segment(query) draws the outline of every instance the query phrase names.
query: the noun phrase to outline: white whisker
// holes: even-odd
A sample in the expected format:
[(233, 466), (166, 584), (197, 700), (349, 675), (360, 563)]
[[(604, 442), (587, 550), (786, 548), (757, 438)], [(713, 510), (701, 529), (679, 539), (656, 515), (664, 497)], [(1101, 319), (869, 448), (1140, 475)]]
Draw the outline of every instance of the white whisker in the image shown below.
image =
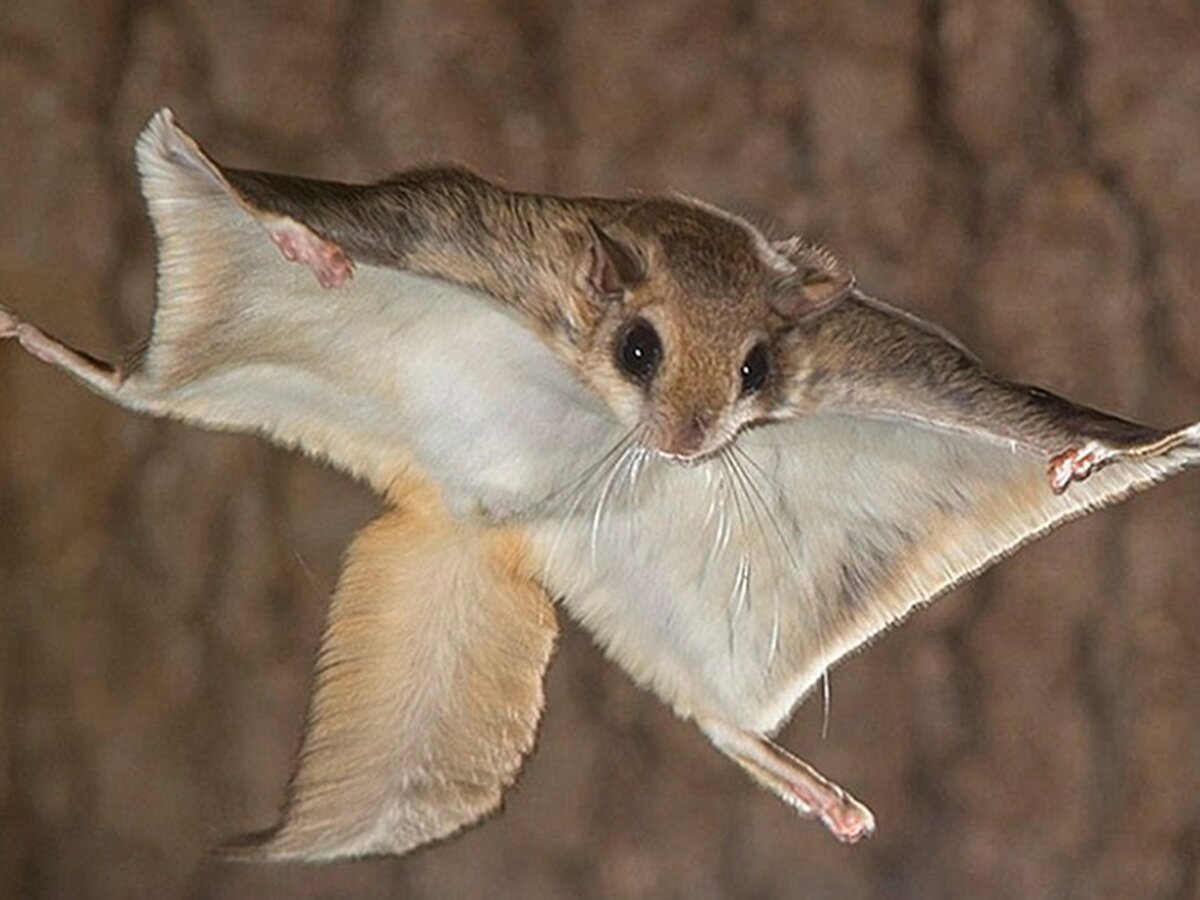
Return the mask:
[[(623, 451), (634, 436), (635, 431), (631, 430), (618, 439), (609, 449), (579, 475), (564, 485), (555, 489), (531, 506), (529, 512), (535, 512), (539, 506), (548, 512), (556, 512), (573, 498), (578, 499), (578, 494), (584, 490), (597, 473), (601, 471), (612, 458)], [(569, 514), (573, 514), (577, 506), (573, 504)]]
[(640, 521), (641, 511), (643, 507), (643, 499), (641, 490), (642, 474), (652, 453), (639, 441), (635, 448), (635, 452), (629, 470), (627, 480), (627, 494), (629, 502), (626, 514), (626, 538), (627, 546), (632, 549), (638, 546), (637, 535), (637, 527)]
[(638, 443), (635, 447), (634, 457), (629, 470), (628, 483), (628, 491), (635, 506), (640, 505), (640, 495), (638, 491), (641, 474), (648, 459), (651, 451)]
[(713, 551), (714, 559), (724, 555), (728, 547), (733, 528), (733, 519), (730, 501), (731, 484), (728, 477), (723, 477), (719, 484), (719, 501), (717, 513), (718, 517), (716, 535)]
[(714, 474), (715, 470), (713, 466), (705, 466), (703, 470), (706, 484), (705, 489), (709, 492), (710, 500), (706, 513), (702, 528), (707, 531), (713, 521), (716, 511), (719, 495), (719, 485), (717, 485)]
[[(759, 475), (764, 485), (760, 490), (755, 479), (749, 479), (749, 485), (763, 508), (779, 547), (797, 579), (802, 576), (803, 567), (795, 549), (803, 546), (798, 531), (794, 514), (790, 514), (786, 496), (780, 491), (770, 473), (744, 449), (732, 444), (730, 448), (740, 461)], [(775, 602), (775, 619), (772, 626), (772, 648), (768, 659), (773, 660), (779, 642), (780, 588), (777, 583)], [(814, 624), (816, 631), (814, 638), (818, 646), (827, 646), (826, 624), (819, 618)], [(786, 530), (780, 520), (781, 516), (792, 526)], [(748, 477), (750, 472), (744, 467), (738, 466)], [(768, 495), (773, 499), (768, 503)]]
[[(573, 525), (575, 516), (597, 483), (604, 480), (625, 455), (631, 443), (635, 440), (638, 430), (632, 429), (620, 438), (576, 479), (548, 496), (542, 504), (544, 514), (557, 518), (558, 525), (546, 556), (544, 568), (547, 573), (551, 572), (558, 558), (558, 551), (567, 529)], [(564, 514), (556, 515), (562, 507), (567, 507)]]
[(734, 618), (737, 619), (748, 604), (751, 575), (751, 568), (748, 553), (743, 553), (739, 558), (735, 581), (734, 596), (735, 600), (734, 609)]
[(828, 735), (830, 717), (831, 701), (830, 679), (828, 668), (822, 672), (822, 686), (823, 712), (821, 736), (822, 740), (827, 739)]
[(636, 457), (636, 445), (628, 445), (612, 466), (610, 471), (605, 481), (592, 515), (590, 539), (591, 558), (593, 569), (597, 568), (599, 536), (601, 524), (608, 506), (608, 502), (614, 485), (632, 458)]
[[(758, 503), (758, 507), (766, 517), (779, 543), (780, 547), (787, 556), (791, 565), (796, 571), (800, 571), (801, 566), (792, 549), (792, 543), (784, 532), (783, 528), (773, 510), (773, 505), (769, 503), (751, 476), (740, 463), (735, 463), (738, 469), (744, 477), (746, 486), (752, 491)], [(763, 477), (767, 477), (765, 471), (747, 454), (735, 445), (730, 448), (736, 460), (744, 461), (755, 468)]]
[[(766, 514), (779, 545), (798, 580), (803, 577), (804, 568), (797, 554), (798, 548), (803, 546), (803, 542), (799, 540), (798, 521), (787, 501), (785, 494), (781, 492), (772, 475), (747, 451), (734, 444), (731, 449), (738, 458), (761, 477), (764, 489), (775, 502), (768, 504), (762, 490), (754, 490), (766, 510)], [(815, 634), (811, 636), (818, 647), (828, 647), (828, 636), (827, 623), (819, 616), (814, 623)], [(776, 586), (776, 615), (779, 611), (779, 588)], [(780, 521), (780, 517), (790, 525), (786, 530)], [(772, 636), (773, 647), (779, 637)], [(824, 686), (828, 692), (828, 674)], [(756, 480), (751, 480), (751, 487), (756, 487)]]
[[(764, 514), (773, 527), (773, 532), (786, 556), (792, 557), (790, 549), (779, 525), (750, 475), (740, 463), (735, 455), (737, 448), (731, 447), (728, 463), (729, 470), (734, 479), (738, 489), (744, 496), (765, 551), (769, 550), (771, 540), (763, 521)], [(773, 593), (772, 617), (766, 664), (764, 668), (764, 678), (771, 670), (779, 648), (781, 624), (781, 606), (779, 588), (776, 583)], [(743, 533), (743, 540), (749, 545), (749, 536)]]

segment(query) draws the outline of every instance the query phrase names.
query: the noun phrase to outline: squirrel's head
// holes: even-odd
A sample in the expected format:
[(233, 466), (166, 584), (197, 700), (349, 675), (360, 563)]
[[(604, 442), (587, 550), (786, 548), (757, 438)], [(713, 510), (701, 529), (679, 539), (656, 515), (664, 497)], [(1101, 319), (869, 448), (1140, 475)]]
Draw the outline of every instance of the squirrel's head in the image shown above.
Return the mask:
[(745, 221), (692, 201), (654, 199), (632, 205), (618, 221), (589, 223), (576, 288), (580, 319), (587, 321), (574, 348), (583, 374), (625, 425), (641, 428), (642, 443), (675, 462), (696, 462), (722, 449), (745, 427), (780, 416), (789, 376), (788, 346), (800, 321), (831, 305), (850, 291), (854, 280), (830, 254), (800, 239), (772, 243)]

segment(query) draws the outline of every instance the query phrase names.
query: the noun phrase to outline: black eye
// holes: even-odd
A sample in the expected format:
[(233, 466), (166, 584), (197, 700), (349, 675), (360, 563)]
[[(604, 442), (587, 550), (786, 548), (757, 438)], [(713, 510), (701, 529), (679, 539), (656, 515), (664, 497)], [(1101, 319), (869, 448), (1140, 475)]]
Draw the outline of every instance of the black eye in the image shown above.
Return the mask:
[(741, 392), (743, 396), (759, 391), (766, 383), (770, 370), (770, 365), (767, 350), (764, 344), (760, 343), (754, 346), (747, 355), (740, 369), (741, 379)]
[(663, 349), (659, 336), (653, 327), (644, 319), (637, 319), (623, 332), (616, 349), (616, 361), (623, 371), (637, 381), (648, 383), (653, 377), (661, 360)]

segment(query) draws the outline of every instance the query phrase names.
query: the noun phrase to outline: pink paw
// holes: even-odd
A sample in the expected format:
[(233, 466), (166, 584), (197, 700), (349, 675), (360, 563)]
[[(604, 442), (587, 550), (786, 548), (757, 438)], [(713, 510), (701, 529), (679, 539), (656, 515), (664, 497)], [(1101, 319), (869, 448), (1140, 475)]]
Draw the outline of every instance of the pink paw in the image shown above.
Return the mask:
[(1048, 469), (1050, 485), (1055, 494), (1063, 494), (1072, 482), (1085, 480), (1098, 470), (1111, 461), (1111, 452), (1095, 443), (1090, 443), (1081, 448), (1072, 447), (1052, 457)]
[(353, 263), (335, 243), (323, 239), (304, 226), (291, 220), (282, 220), (269, 226), (269, 232), (285, 258), (290, 261), (303, 263), (313, 270), (320, 284), (327, 288), (339, 287), (353, 276)]
[(876, 828), (875, 818), (871, 811), (853, 798), (846, 795), (841, 802), (821, 811), (822, 821), (835, 838), (843, 843), (852, 844), (862, 839), (873, 835)]

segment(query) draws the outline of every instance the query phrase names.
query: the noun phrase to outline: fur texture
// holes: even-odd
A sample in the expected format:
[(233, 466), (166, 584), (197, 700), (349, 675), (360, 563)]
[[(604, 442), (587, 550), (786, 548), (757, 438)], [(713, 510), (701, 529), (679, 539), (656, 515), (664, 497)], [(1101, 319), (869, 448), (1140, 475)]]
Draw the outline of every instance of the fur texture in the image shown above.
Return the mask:
[(542, 683), (556, 631), (554, 608), (540, 587), (530, 580), (522, 538), (505, 530), (484, 530), (448, 516), (435, 489), (423, 479), (402, 477), (395, 482), (388, 498), (391, 508), (358, 535), (348, 553), (323, 637), (304, 737), (281, 823), (271, 831), (231, 846), (226, 852), (237, 859), (316, 860), (375, 854), (398, 854), (449, 835), (499, 808), (503, 795), (533, 744), (544, 701)]

